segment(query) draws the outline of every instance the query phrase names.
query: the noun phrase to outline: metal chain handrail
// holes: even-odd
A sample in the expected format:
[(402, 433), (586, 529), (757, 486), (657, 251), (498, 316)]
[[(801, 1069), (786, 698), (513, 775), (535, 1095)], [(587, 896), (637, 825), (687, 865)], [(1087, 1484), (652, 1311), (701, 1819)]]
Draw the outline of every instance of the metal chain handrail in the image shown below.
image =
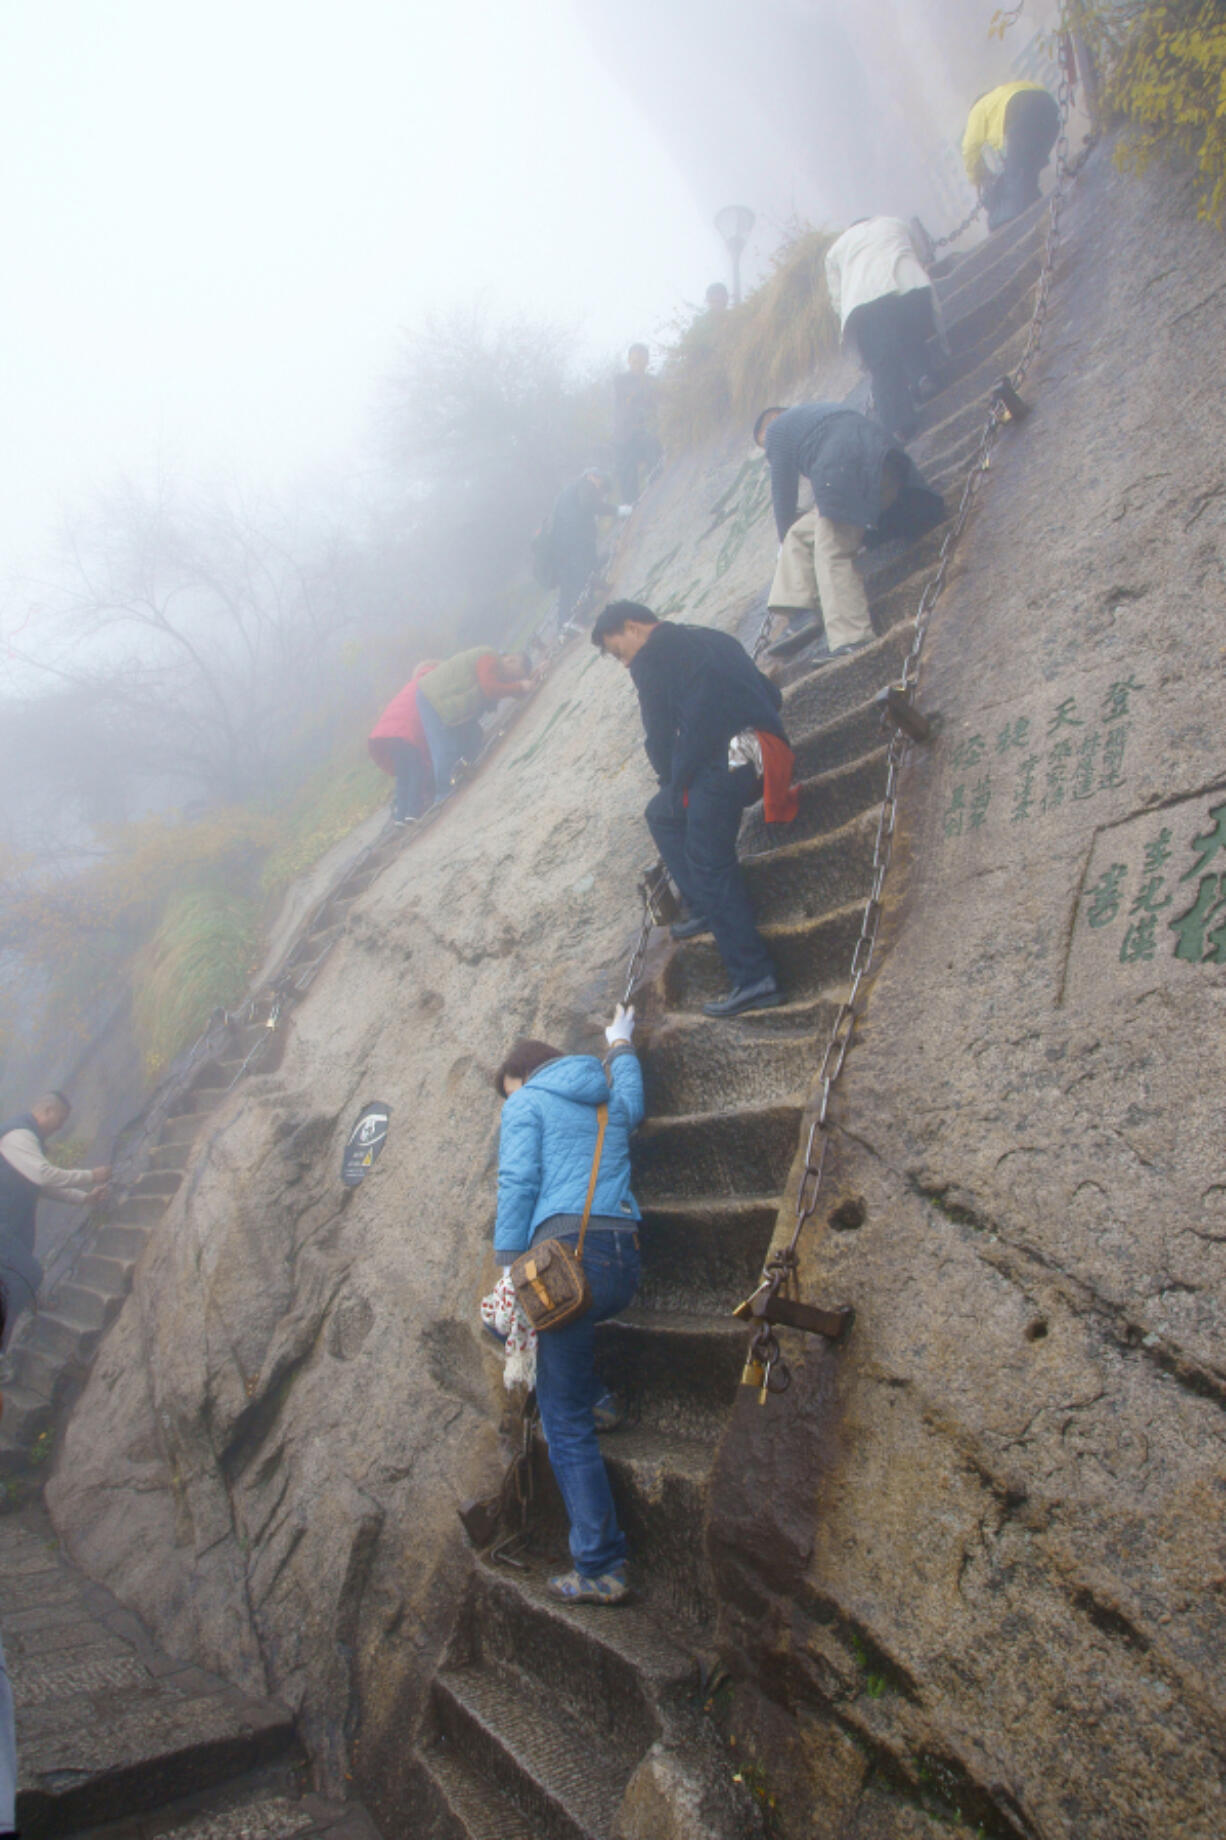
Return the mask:
[[(858, 1001), (864, 983), (871, 974), (883, 909), (882, 896), (897, 827), (899, 775), (912, 741), (897, 725), (888, 745), (886, 783), (874, 842), (873, 877), (851, 962), (849, 991), (836, 1013), (817, 1076), (819, 1088), (816, 1111), (811, 1122), (788, 1243), (768, 1256), (758, 1288), (737, 1313), (756, 1317), (743, 1379), (759, 1388), (759, 1398), (786, 1390), (792, 1379), (773, 1329), (761, 1313), (764, 1302), (794, 1289), (799, 1266), (799, 1244), (807, 1224), (815, 1216), (822, 1190), (830, 1139), (831, 1096), (842, 1073), (859, 1018)], [(1001, 426), (1017, 414), (1017, 391), (1038, 351), (1049, 308), (1053, 273), (1067, 186), (1094, 144), (1092, 136), (1075, 165), (1069, 161), (1068, 123), (1072, 103), (1074, 68), (1065, 48), (1069, 43), (1065, 6), (1061, 6), (1060, 129), (1056, 147), (1056, 183), (1049, 200), (1049, 224), (1028, 337), (1021, 358), (994, 393), (955, 513), (917, 607), (912, 643), (903, 665), (898, 689), (905, 706), (913, 705), (922, 653), (933, 609), (944, 589), (952, 556), (965, 528)], [(966, 223), (944, 240), (949, 241), (967, 227)]]

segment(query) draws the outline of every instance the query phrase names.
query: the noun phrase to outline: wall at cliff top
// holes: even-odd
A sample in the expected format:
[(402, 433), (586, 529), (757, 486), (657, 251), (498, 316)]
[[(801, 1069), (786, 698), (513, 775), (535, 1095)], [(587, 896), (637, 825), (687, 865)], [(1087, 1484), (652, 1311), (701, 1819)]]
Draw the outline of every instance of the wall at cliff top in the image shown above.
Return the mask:
[[(764, 1415), (745, 1405), (724, 1449), (714, 1524), (729, 1650), (770, 1689), (742, 1738), (771, 1761), (785, 1805), (813, 1808), (811, 1834), (832, 1834), (883, 1750), (923, 1760), (909, 1784), (935, 1805), (981, 1811), (988, 1832), (1117, 1840), (1222, 1834), (1226, 1345), (1226, 944), (1226, 492), (1221, 405), (1226, 372), (1226, 246), (1194, 221), (1188, 192), (1165, 176), (1130, 185), (1100, 158), (1079, 183), (1029, 422), (1006, 433), (925, 657), (921, 704), (945, 718), (938, 745), (912, 756), (884, 956), (837, 1106), (836, 1180), (805, 1270), (805, 1294), (854, 1302), (858, 1323), (844, 1351), (808, 1360), (791, 1392)], [(865, 1204), (858, 1231), (831, 1231), (827, 1211), (851, 1196)]]
[[(805, 1294), (857, 1305), (854, 1335), (834, 1354), (790, 1346), (796, 1381), (784, 1398), (738, 1405), (710, 1509), (726, 1652), (755, 1688), (739, 1697), (741, 1745), (764, 1764), (790, 1834), (870, 1837), (852, 1811), (882, 1757), (918, 1759), (889, 1836), (934, 1835), (954, 1804), (995, 1834), (1206, 1840), (1221, 1833), (1223, 1260), (1226, 1184), (1220, 1130), (1226, 900), (1226, 745), (1221, 728), (1226, 481), (1220, 442), (1226, 255), (1169, 179), (1125, 185), (1100, 158), (1079, 181), (1029, 421), (1005, 432), (926, 653), (921, 702), (945, 717), (940, 739), (908, 767), (884, 958), (838, 1100), (834, 1201), (862, 1198), (861, 1227), (818, 1232), (806, 1255)], [(497, 1119), (487, 1073), (516, 1032), (594, 1046), (636, 925), (635, 872), (651, 855), (639, 812), (650, 788), (630, 681), (583, 644), (567, 653), (491, 765), (367, 892), (295, 1020), (280, 1072), (246, 1082), (208, 1122), (65, 1436), (48, 1496), (71, 1553), (145, 1614), (166, 1646), (294, 1703), (329, 1785), (352, 1776), (378, 1812), (394, 1810), (413, 1716), (468, 1564), (453, 1508), (498, 1476), (499, 1378), (473, 1316), (487, 1260)], [(775, 545), (761, 464), (734, 438), (664, 475), (636, 518), (616, 586), (664, 610), (734, 628), (767, 580)], [(360, 1104), (375, 1097), (392, 1104), (391, 1141), (363, 1188), (341, 1197), (339, 1146)]]

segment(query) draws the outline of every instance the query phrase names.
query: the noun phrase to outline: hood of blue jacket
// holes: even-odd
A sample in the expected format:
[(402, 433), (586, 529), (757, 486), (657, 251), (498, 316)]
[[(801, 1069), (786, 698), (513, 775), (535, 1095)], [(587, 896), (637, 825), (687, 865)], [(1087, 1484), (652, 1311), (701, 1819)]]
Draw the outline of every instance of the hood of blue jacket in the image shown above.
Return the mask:
[(556, 1096), (595, 1106), (609, 1102), (611, 1095), (601, 1062), (593, 1055), (573, 1055), (547, 1063), (532, 1074), (524, 1086), (534, 1092), (547, 1091)]

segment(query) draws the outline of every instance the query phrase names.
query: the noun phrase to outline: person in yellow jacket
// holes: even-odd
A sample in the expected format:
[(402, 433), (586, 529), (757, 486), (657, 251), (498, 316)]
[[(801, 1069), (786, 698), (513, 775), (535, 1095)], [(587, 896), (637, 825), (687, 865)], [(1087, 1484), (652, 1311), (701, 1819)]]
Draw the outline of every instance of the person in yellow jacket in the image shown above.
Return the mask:
[(1001, 228), (1039, 199), (1039, 175), (1048, 162), (1060, 128), (1059, 106), (1048, 91), (1030, 81), (1005, 83), (979, 97), (970, 110), (961, 149), (967, 172), (987, 209), (988, 230)]

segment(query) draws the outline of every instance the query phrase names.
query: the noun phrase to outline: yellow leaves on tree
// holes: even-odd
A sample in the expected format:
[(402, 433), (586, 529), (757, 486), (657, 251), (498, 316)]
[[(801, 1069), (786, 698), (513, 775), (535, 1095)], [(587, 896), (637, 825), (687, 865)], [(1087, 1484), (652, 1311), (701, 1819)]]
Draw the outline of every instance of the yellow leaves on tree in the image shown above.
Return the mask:
[(1203, 185), (1198, 214), (1221, 228), (1226, 207), (1226, 11), (1219, 0), (1148, 0), (1143, 4), (1117, 9), (1093, 7), (1089, 21), (1091, 41), (1105, 52), (1104, 102), (1130, 125), (1117, 157), (1122, 165), (1142, 172), (1155, 156), (1176, 150), (1195, 161)]

